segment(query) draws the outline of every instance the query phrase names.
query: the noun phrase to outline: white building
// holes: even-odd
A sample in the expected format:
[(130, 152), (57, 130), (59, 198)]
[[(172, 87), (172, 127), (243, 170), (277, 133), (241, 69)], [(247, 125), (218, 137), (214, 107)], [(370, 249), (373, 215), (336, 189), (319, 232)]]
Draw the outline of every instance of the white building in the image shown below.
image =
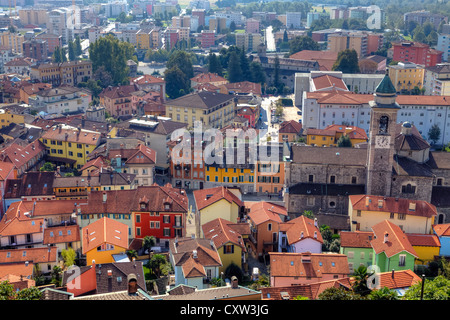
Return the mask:
[(62, 86), (38, 92), (35, 99), (30, 98), (30, 103), (33, 109), (35, 109), (39, 112), (42, 111), (49, 114), (65, 114), (79, 112), (83, 112), (88, 108), (92, 98), (91, 94), (80, 88), (64, 85)]
[[(374, 99), (373, 94), (359, 94), (340, 92), (305, 92), (303, 94), (302, 112), (303, 120), (303, 128), (312, 128), (323, 129), (332, 124), (346, 124), (362, 128), (369, 134), (370, 114), (371, 109), (368, 102)], [(441, 130), (441, 136), (436, 144), (446, 144), (450, 142), (450, 96), (397, 95), (396, 102), (402, 107), (398, 112), (397, 119), (398, 123), (407, 121), (414, 125), (425, 139), (428, 139), (428, 133), (431, 127), (436, 124)]]
[(313, 21), (321, 19), (320, 18), (320, 13), (316, 12), (310, 12), (308, 13), (307, 14), (307, 18), (306, 27), (309, 28), (310, 28)]
[(301, 12), (286, 12), (286, 27), (290, 29), (297, 29), (301, 28)]
[(436, 49), (443, 52), (443, 53), (442, 57), (443, 61), (449, 61), (450, 49), (450, 33), (443, 33), (438, 35), (438, 41)]

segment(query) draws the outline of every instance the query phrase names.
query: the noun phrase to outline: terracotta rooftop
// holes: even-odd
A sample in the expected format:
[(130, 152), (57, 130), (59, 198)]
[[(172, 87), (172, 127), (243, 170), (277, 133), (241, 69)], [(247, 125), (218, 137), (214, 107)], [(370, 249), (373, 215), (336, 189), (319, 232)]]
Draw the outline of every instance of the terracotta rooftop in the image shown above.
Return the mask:
[(323, 243), (323, 239), (318, 226), (314, 223), (318, 222), (314, 220), (301, 215), (301, 216), (289, 221), (280, 224), (280, 232), (285, 232), (289, 244), (291, 245), (298, 242), (308, 238)]
[(442, 236), (449, 237), (450, 235), (450, 224), (436, 224), (438, 225), (433, 225), (433, 229), (436, 234), (440, 237), (444, 237)]
[(284, 222), (280, 216), (287, 217), (287, 211), (285, 207), (269, 202), (262, 201), (260, 202), (247, 202), (245, 203), (249, 210), (248, 217), (257, 225), (269, 221), (274, 221), (279, 223)]
[[(374, 233), (376, 238), (370, 242), (376, 254), (381, 254), (379, 253), (384, 252), (388, 258), (393, 256), (402, 252), (407, 252), (414, 256), (414, 257), (418, 257), (417, 253), (409, 241), (407, 236), (400, 228), (400, 227), (392, 223), (387, 220), (385, 220), (373, 226), (372, 229)], [(387, 234), (387, 240), (385, 236), (385, 235)]]
[(384, 272), (378, 274), (380, 283), (380, 288), (386, 287), (392, 290), (406, 288), (408, 288), (417, 283), (421, 282), (423, 280), (411, 270), (397, 270), (393, 272)]
[(246, 249), (242, 236), (233, 226), (236, 225), (231, 222), (221, 218), (219, 218), (206, 223), (202, 227), (203, 233), (205, 238), (213, 241), (217, 249), (225, 245), (229, 243), (239, 246), (245, 253)]
[(45, 245), (49, 244), (68, 243), (80, 241), (80, 234), (78, 225), (71, 225), (67, 226), (63, 226), (44, 228), (43, 243)]
[(77, 129), (73, 128), (62, 128), (62, 124), (54, 127), (48, 130), (42, 135), (41, 139), (55, 140), (60, 141), (65, 141), (75, 143), (94, 145), (99, 145), (100, 133), (81, 129), (81, 128)]
[(243, 206), (243, 202), (232, 192), (225, 187), (220, 186), (218, 187), (203, 189), (195, 190), (193, 193), (196, 205), (197, 210), (201, 210), (210, 205), (220, 200), (224, 199), (230, 203), (234, 202), (239, 206)]
[(288, 121), (284, 121), (280, 124), (279, 129), (279, 133), (294, 133), (298, 135), (301, 133), (302, 129), (302, 124), (294, 120), (290, 120)]
[(428, 202), (421, 200), (414, 200), (403, 198), (386, 197), (380, 196), (367, 195), (361, 194), (363, 195), (350, 195), (349, 199), (354, 210), (374, 211), (387, 212), (404, 213), (410, 215), (421, 216), (429, 218), (437, 214), (436, 207)]
[(369, 243), (374, 239), (374, 235), (373, 232), (367, 232), (357, 231), (353, 232), (347, 231), (341, 231), (340, 234), (341, 243), (341, 247), (360, 248), (372, 248), (371, 244)]
[(222, 77), (215, 73), (211, 73), (209, 72), (207, 73), (202, 73), (190, 79), (192, 81), (197, 83), (216, 82), (228, 82), (228, 80)]
[(110, 218), (104, 217), (88, 225), (82, 229), (82, 243), (83, 255), (90, 251), (99, 246), (106, 243), (126, 249), (128, 248), (128, 226), (122, 223)]

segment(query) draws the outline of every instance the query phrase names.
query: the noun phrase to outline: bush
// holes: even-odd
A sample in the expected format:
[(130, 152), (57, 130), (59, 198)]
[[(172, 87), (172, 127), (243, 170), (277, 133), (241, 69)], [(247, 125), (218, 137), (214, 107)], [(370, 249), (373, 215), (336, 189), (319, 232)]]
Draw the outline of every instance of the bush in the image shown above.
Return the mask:
[(293, 106), (293, 100), (288, 98), (281, 98), (280, 101), (281, 99), (281, 104), (284, 106)]
[(242, 283), (244, 276), (242, 269), (240, 267), (233, 263), (231, 263), (226, 269), (224, 275), (225, 273), (225, 277), (231, 280), (232, 277), (235, 276), (237, 277), (239, 285), (241, 283)]

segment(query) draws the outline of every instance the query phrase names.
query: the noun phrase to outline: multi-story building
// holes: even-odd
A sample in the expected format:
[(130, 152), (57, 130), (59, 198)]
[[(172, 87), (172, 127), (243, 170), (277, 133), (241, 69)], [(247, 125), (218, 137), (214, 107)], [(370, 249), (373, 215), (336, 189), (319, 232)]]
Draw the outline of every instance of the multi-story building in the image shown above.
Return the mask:
[(422, 65), (418, 65), (414, 63), (410, 62), (400, 62), (396, 65), (389, 66), (389, 75), (398, 93), (403, 93), (410, 92), (415, 89), (420, 89), (423, 87), (424, 83), (425, 67)]
[(415, 42), (397, 42), (392, 44), (393, 50), (393, 61), (411, 62), (422, 65), (426, 67), (433, 66), (438, 63), (442, 62), (442, 58), (443, 52), (438, 50), (432, 49), (426, 44)]
[(302, 21), (301, 23), (302, 16), (301, 12), (286, 12), (286, 27), (290, 29), (300, 29), (302, 26)]
[(192, 9), (192, 11), (191, 15), (194, 16), (198, 17), (198, 26), (204, 26), (206, 25), (205, 20), (206, 14), (206, 10), (204, 9)]
[(60, 125), (56, 125), (44, 133), (39, 140), (45, 145), (48, 153), (48, 159), (54, 163), (79, 169), (87, 162), (87, 157), (100, 143), (100, 133), (66, 126)]
[(47, 43), (45, 40), (33, 39), (31, 40), (27, 40), (23, 42), (23, 55), (26, 57), (34, 59), (38, 61), (43, 61), (47, 59), (49, 55)]
[(189, 94), (173, 100), (166, 102), (166, 115), (175, 121), (187, 123), (189, 127), (193, 127), (196, 121), (200, 121), (203, 125), (205, 127), (221, 128), (231, 123), (235, 115), (235, 100), (233, 96), (214, 92), (203, 91), (201, 92)]
[(48, 54), (50, 55), (54, 52), (57, 47), (62, 48), (62, 36), (60, 35), (46, 33), (42, 33), (35, 36), (35, 39), (43, 40), (46, 41)]
[(443, 64), (438, 64), (434, 66), (425, 68), (424, 86), (425, 90), (425, 95), (431, 95), (450, 96), (450, 63), (441, 63)]
[(54, 86), (65, 85), (76, 86), (79, 82), (84, 82), (92, 78), (92, 62), (89, 60), (77, 60), (75, 61), (69, 61), (61, 63), (44, 63), (33, 65), (31, 68), (31, 72), (30, 76), (32, 80), (36, 80), (40, 82), (45, 82), (50, 83)]
[(260, 33), (236, 33), (236, 46), (240, 48), (244, 48), (245, 51), (256, 52), (258, 47), (262, 42), (263, 44), (263, 38)]
[(259, 33), (260, 31), (260, 21), (256, 19), (250, 18), (251, 19), (247, 19), (245, 23), (245, 32), (248, 33)]
[(438, 50), (443, 52), (442, 59), (444, 61), (449, 61), (450, 45), (450, 31), (445, 33), (444, 32), (438, 35), (438, 42), (436, 48)]
[(7, 31), (0, 33), (0, 43), (3, 48), (11, 50), (15, 53), (17, 53), (22, 54), (23, 50), (23, 43), (25, 40), (25, 36), (19, 33), (12, 33), (8, 31)]
[(448, 24), (448, 17), (444, 15), (440, 14), (435, 14), (431, 13), (428, 11), (423, 10), (421, 11), (409, 12), (404, 14), (404, 20), (406, 24), (410, 21), (416, 21), (418, 25), (422, 25), (426, 22), (429, 22), (433, 24), (435, 29), (437, 30), (441, 22), (444, 21)]
[(137, 49), (142, 50), (147, 50), (151, 48), (151, 46), (150, 35), (152, 30), (148, 29), (140, 29), (136, 34), (136, 43)]
[(200, 39), (202, 48), (209, 48), (215, 45), (215, 35), (216, 31), (214, 30), (202, 30)]
[(29, 24), (33, 25), (44, 26), (48, 23), (48, 10), (44, 8), (24, 8), (19, 10), (18, 10), (20, 22), (24, 25), (29, 25)]
[(93, 100), (90, 92), (82, 88), (73, 87), (66, 85), (62, 86), (43, 90), (36, 93), (35, 98), (29, 98), (29, 102), (32, 106), (32, 108), (38, 111), (43, 111), (49, 114), (66, 114), (84, 112), (89, 107), (89, 103)]
[(62, 7), (57, 9), (51, 10), (48, 14), (48, 21), (47, 28), (49, 33), (53, 34), (62, 35), (62, 44), (67, 44), (69, 40), (75, 39), (75, 27), (80, 25), (80, 12), (77, 10), (73, 11), (72, 8), (66, 8)]
[(358, 58), (365, 57), (368, 53), (367, 49), (368, 37), (367, 33), (359, 32), (342, 32), (340, 33), (334, 33), (328, 35), (328, 39), (327, 50), (332, 52), (336, 52), (338, 53), (344, 50), (349, 49), (353, 49), (357, 52)]
[(320, 19), (321, 15), (319, 12), (308, 12), (307, 15), (306, 27), (309, 28), (310, 28), (313, 22)]

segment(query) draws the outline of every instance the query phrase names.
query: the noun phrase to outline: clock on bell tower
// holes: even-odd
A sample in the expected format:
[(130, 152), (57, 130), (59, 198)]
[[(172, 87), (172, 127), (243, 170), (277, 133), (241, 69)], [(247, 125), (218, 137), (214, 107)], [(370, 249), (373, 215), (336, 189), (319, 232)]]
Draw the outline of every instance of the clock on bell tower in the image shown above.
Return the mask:
[(385, 76), (376, 89), (374, 96), (374, 100), (369, 102), (371, 109), (371, 116), (369, 132), (369, 140), (367, 152), (367, 184), (366, 193), (370, 195), (390, 196), (391, 192), (391, 188), (392, 170), (394, 158), (394, 140), (395, 126), (397, 119), (397, 112), (400, 108), (396, 101), (396, 90), (386, 72)]

